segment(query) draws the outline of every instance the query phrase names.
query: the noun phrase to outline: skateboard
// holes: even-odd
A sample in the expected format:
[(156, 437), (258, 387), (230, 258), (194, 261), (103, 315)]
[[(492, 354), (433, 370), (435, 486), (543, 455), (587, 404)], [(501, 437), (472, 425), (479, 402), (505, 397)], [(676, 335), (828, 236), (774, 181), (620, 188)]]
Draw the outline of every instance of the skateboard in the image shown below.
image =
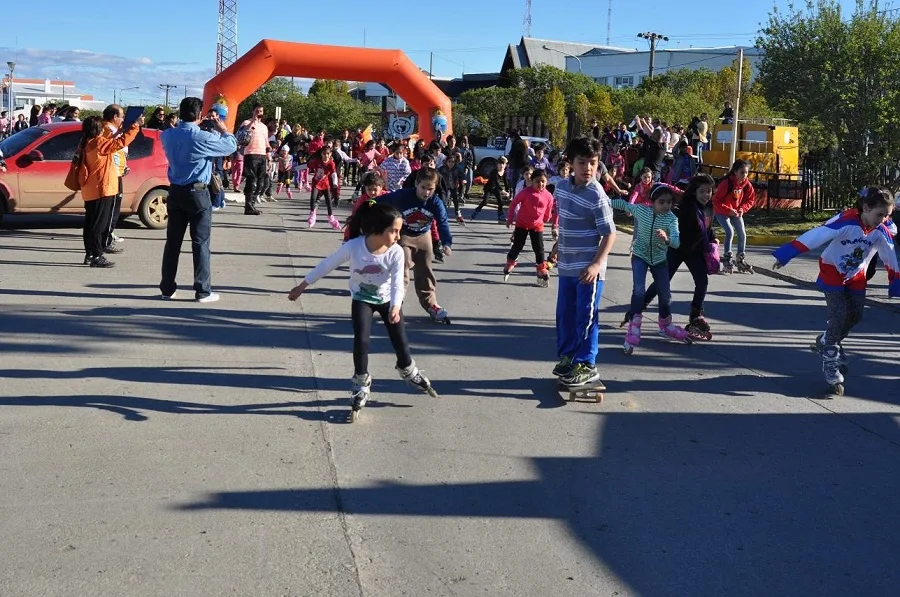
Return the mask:
[(597, 382), (580, 386), (569, 387), (557, 379), (557, 388), (564, 401), (572, 402), (579, 401), (592, 401), (596, 403), (602, 402), (606, 388), (602, 382)]

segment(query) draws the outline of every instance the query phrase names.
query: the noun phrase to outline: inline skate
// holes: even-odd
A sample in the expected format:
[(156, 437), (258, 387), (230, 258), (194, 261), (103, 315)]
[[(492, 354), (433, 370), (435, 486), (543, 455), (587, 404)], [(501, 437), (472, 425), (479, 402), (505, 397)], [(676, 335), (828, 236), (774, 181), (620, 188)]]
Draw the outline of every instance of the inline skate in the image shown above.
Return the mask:
[(713, 336), (709, 325), (703, 314), (702, 310), (692, 310), (689, 319), (689, 323), (684, 329), (694, 338), (707, 340), (711, 340)]
[(690, 344), (692, 341), (690, 334), (683, 328), (673, 323), (671, 315), (668, 317), (659, 317), (658, 321), (659, 331), (658, 330), (659, 335), (685, 344)]
[(625, 354), (629, 355), (633, 354), (634, 349), (639, 345), (641, 338), (641, 334), (642, 314), (639, 313), (632, 316), (629, 321), (624, 343), (623, 347)]
[(357, 375), (351, 377), (351, 422), (355, 422), (359, 418), (362, 409), (366, 404), (369, 397), (372, 380), (370, 374)]
[(414, 388), (433, 397), (438, 397), (437, 393), (432, 386), (429, 380), (418, 368), (413, 360), (408, 367), (404, 368), (396, 367), (402, 379)]

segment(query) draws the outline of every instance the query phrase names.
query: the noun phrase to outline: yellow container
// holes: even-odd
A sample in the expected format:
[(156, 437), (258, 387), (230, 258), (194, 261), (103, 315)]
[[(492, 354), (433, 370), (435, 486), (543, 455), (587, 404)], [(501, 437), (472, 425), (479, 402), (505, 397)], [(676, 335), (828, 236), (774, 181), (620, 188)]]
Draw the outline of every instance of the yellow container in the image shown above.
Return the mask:
[[(747, 160), (751, 165), (752, 179), (764, 180), (780, 175), (796, 175), (799, 171), (799, 156), (798, 127), (789, 126), (785, 119), (761, 119), (738, 122), (738, 142), (736, 158)], [(711, 149), (703, 152), (704, 165), (715, 166), (714, 170), (731, 168), (730, 157), (732, 138), (732, 124), (718, 124), (713, 127), (710, 141)]]

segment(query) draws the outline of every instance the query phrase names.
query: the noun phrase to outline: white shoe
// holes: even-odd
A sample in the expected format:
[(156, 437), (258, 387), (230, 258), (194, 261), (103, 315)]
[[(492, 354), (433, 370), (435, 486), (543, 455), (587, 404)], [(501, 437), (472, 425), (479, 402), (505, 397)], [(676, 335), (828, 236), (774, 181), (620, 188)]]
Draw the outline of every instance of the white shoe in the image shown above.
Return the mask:
[(173, 300), (177, 294), (177, 290), (170, 295), (161, 294), (160, 297), (161, 299), (166, 301)]
[(210, 303), (219, 301), (220, 295), (216, 293), (211, 293), (204, 297), (196, 299), (198, 303)]
[(119, 243), (123, 243), (125, 239), (116, 235), (114, 232), (111, 236), (113, 242)]

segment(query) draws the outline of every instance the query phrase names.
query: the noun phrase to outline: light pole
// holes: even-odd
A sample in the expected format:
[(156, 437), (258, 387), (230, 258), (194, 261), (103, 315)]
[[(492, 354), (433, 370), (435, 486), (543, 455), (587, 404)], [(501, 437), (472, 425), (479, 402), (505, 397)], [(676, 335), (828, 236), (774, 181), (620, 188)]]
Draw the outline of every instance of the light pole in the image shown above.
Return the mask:
[(645, 32), (637, 34), (637, 37), (647, 39), (650, 43), (650, 49), (649, 78), (652, 79), (654, 71), (656, 46), (658, 41), (668, 41), (668, 37), (659, 33), (651, 32)]
[(13, 82), (13, 75), (16, 64), (14, 61), (8, 61), (7, 65), (9, 69), (9, 89), (8, 93), (9, 103), (9, 116), (8, 116), (11, 121), (14, 117), (14, 113), (15, 105), (14, 101)]
[(582, 71), (582, 64), (580, 58), (576, 55), (565, 52), (556, 48), (550, 47), (546, 45), (543, 45), (543, 49), (550, 51), (554, 51), (564, 55), (565, 56), (574, 58), (578, 64), (578, 72), (581, 73)]
[[(118, 103), (120, 103), (121, 103), (123, 99), (122, 95), (124, 91), (132, 90), (136, 90), (139, 89), (139, 86), (135, 86), (131, 87), (119, 89), (118, 99)], [(116, 101), (115, 94), (115, 89), (114, 92), (114, 102), (112, 103), (117, 103)]]

